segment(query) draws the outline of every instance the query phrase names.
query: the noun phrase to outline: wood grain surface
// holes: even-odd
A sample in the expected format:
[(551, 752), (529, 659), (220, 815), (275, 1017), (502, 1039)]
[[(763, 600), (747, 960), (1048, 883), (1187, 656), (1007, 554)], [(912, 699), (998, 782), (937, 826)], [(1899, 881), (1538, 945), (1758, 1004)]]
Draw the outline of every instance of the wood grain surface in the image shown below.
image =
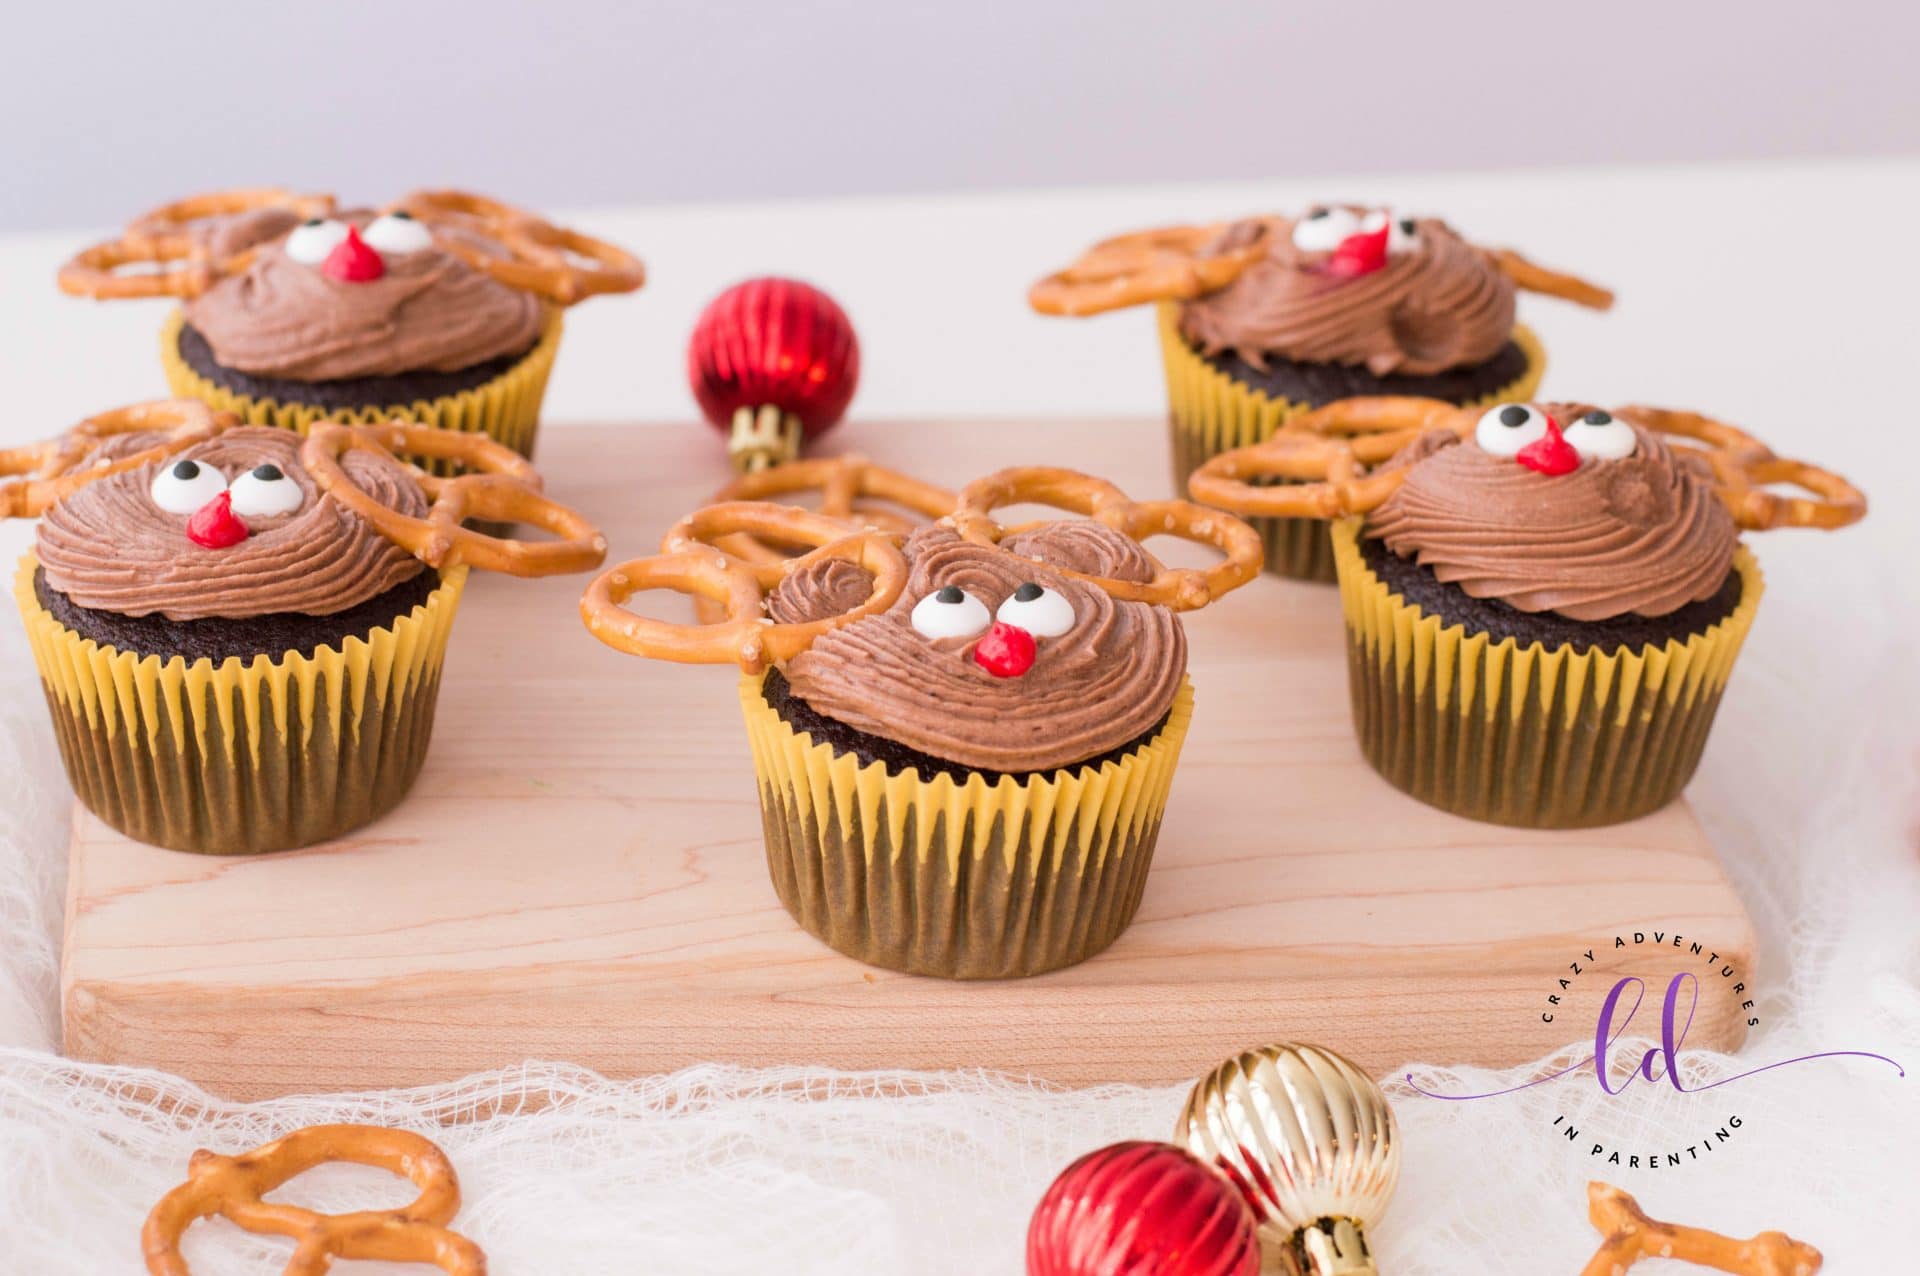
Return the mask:
[[(958, 984), (870, 970), (823, 947), (789, 921), (766, 878), (753, 779), (729, 669), (687, 669), (622, 656), (591, 640), (576, 616), (583, 577), (530, 582), (476, 576), (454, 629), (432, 752), (413, 795), (395, 814), (337, 843), (258, 859), (210, 859), (134, 845), (83, 813), (76, 817), (62, 975), (67, 1050), (84, 1059), (166, 1068), (228, 1097), (425, 1083), (534, 1058), (567, 1060), (624, 1077), (700, 1062), (1010, 1070), (1066, 1083), (1177, 1081), (1252, 1043), (1292, 1036), (1333, 1045), (1378, 1072), (1413, 1059), (1511, 1065), (1591, 1033), (1595, 1008), (1618, 973), (1700, 970), (1704, 997), (1687, 1044), (1732, 1049), (1744, 1038), (1742, 999), (1670, 940), (1701, 941), (1743, 973), (1754, 966), (1751, 924), (1685, 804), (1614, 829), (1546, 834), (1473, 824), (1414, 803), (1377, 778), (1358, 754), (1349, 724), (1342, 628), (1333, 590), (1266, 578), (1187, 620), (1197, 714), (1135, 925), (1105, 954), (1075, 969), (1016, 983)], [(664, 528), (727, 478), (719, 440), (702, 426), (549, 428), (540, 455), (552, 493), (596, 515), (621, 559), (649, 552)], [(954, 486), (1007, 463), (1063, 463), (1109, 475), (1140, 497), (1167, 494), (1164, 426), (1139, 421), (847, 425), (824, 450), (859, 450)]]

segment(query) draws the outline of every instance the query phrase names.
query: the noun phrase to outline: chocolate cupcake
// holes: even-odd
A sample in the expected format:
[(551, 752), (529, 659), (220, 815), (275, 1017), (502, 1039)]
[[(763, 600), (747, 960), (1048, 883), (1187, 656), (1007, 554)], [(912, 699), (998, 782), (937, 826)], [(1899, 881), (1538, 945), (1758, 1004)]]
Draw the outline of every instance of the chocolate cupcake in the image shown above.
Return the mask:
[[(1471, 818), (1533, 828), (1614, 824), (1653, 811), (1677, 796), (1695, 770), (1723, 690), (1761, 597), (1762, 577), (1738, 532), (1786, 526), (1839, 528), (1865, 515), (1864, 496), (1834, 474), (1780, 459), (1738, 429), (1692, 414), (1636, 406), (1609, 411), (1584, 404), (1513, 402), (1481, 410), (1409, 398), (1362, 398), (1315, 410), (1267, 442), (1208, 460), (1191, 480), (1197, 498), (1245, 514), (1330, 519), (1348, 637), (1353, 713), (1362, 751), (1385, 778), (1422, 801)], [(1770, 484), (1796, 484), (1812, 495), (1789, 498), (1764, 489)]]
[[(584, 570), (601, 561), (605, 542), (577, 515), (540, 496), (528, 463), (491, 440), (409, 424), (361, 428), (320, 422), (306, 440), (283, 430), (248, 426), (193, 400), (135, 406), (99, 416), (46, 445), (0, 454), (0, 474), (26, 477), (0, 486), (0, 514), (40, 517), (35, 549), (22, 559), (14, 584), (68, 774), (79, 799), (111, 827), (153, 845), (225, 856), (298, 847), (336, 837), (384, 814), (407, 794), (428, 748), (445, 645), (470, 566), (528, 575)], [(461, 525), (468, 516), (529, 523), (561, 538), (527, 545), (496, 540)], [(453, 462), (471, 477), (434, 480), (398, 457)]]
[[(1009, 471), (968, 487), (947, 519), (909, 534), (875, 529), (794, 508), (739, 501), (707, 507), (673, 529), (659, 557), (616, 566), (591, 586), (581, 606), (589, 629), (611, 646), (660, 659), (741, 665), (740, 696), (756, 767), (768, 862), (779, 898), (803, 927), (836, 949), (877, 966), (953, 978), (1021, 977), (1077, 963), (1108, 946), (1130, 922), (1140, 900), (1192, 704), (1179, 611), (1203, 605), (1258, 573), (1259, 540), (1244, 523), (1180, 501), (1134, 506), (1104, 482), (1062, 471)], [(687, 627), (637, 617), (620, 605), (636, 591), (667, 587), (725, 604), (728, 621)], [(1206, 572), (1165, 569), (1138, 544), (1149, 534), (1174, 534), (1219, 547), (1227, 559)], [(991, 519), (994, 508), (1033, 501), (1091, 516), (1003, 529)], [(770, 544), (818, 547), (786, 563), (753, 562), (717, 548), (741, 533)]]
[(459, 192), (419, 192), (383, 211), (335, 212), (333, 197), (269, 190), (228, 192), (185, 199), (139, 218), (118, 241), (87, 248), (60, 271), (60, 286), (69, 293), (100, 298), (178, 296), (183, 302), (162, 330), (162, 359), (173, 393), (233, 412), (248, 422), (303, 430), (320, 418), (368, 422), (398, 419), (487, 435), (525, 455), (531, 455), (541, 402), (560, 338), (559, 309), (597, 293), (634, 290), (644, 279), (639, 262), (623, 250), (558, 227), (503, 204)]
[[(1515, 324), (1516, 290), (1522, 287), (1605, 309), (1613, 299), (1607, 291), (1534, 265), (1510, 251), (1476, 247), (1442, 221), (1356, 205), (1322, 205), (1297, 220), (1274, 216), (1138, 233), (1100, 243), (1073, 266), (1035, 285), (1030, 300), (1043, 314), (1086, 315), (1156, 301), (1168, 384), (1173, 470), (1178, 487), (1209, 456), (1265, 440), (1292, 416), (1341, 398), (1410, 394), (1468, 406), (1531, 396), (1544, 368), (1544, 352), (1530, 331)], [(1267, 544), (1269, 569), (1284, 576), (1327, 581), (1335, 579), (1331, 545), (1324, 527), (1312, 521), (1262, 520), (1255, 522)]]

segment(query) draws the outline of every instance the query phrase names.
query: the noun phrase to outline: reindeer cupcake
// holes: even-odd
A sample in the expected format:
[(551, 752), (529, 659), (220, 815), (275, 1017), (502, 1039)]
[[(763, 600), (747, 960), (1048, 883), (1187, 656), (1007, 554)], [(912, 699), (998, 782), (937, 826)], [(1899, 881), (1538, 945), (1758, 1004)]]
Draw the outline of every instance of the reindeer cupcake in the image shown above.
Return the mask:
[[(759, 501), (718, 503), (688, 516), (666, 536), (662, 555), (613, 567), (592, 584), (581, 605), (588, 628), (609, 646), (662, 660), (740, 665), (740, 696), (757, 773), (769, 866), (781, 900), (803, 927), (838, 950), (875, 965), (960, 979), (1030, 975), (1079, 962), (1111, 944), (1138, 907), (1192, 705), (1180, 612), (1203, 606), (1258, 574), (1259, 538), (1239, 520), (1181, 501), (1134, 504), (1106, 482), (1065, 470), (1010, 470), (968, 486), (941, 522), (905, 533)], [(635, 592), (668, 588), (722, 605), (728, 618), (712, 625), (680, 625), (639, 617), (622, 606)], [(1212, 545), (1226, 557), (1206, 571), (1166, 569), (1139, 542), (1162, 533)], [(1080, 517), (1003, 528), (993, 511), (1027, 502), (1067, 510)], [(749, 544), (815, 547), (793, 559), (742, 557), (719, 546)]]
[[(1210, 455), (1265, 440), (1289, 417), (1341, 398), (1371, 395), (1418, 395), (1463, 405), (1527, 398), (1539, 383), (1545, 354), (1532, 333), (1515, 324), (1516, 290), (1524, 288), (1604, 309), (1613, 299), (1604, 289), (1536, 266), (1512, 251), (1475, 246), (1438, 219), (1408, 217), (1388, 208), (1333, 204), (1315, 207), (1299, 218), (1272, 216), (1135, 233), (1106, 241), (1031, 290), (1030, 303), (1041, 313), (1078, 316), (1156, 302), (1169, 390), (1174, 475), (1178, 486)], [(1312, 522), (1259, 520), (1271, 571), (1297, 578), (1332, 581), (1335, 569), (1325, 528)]]
[(260, 189), (219, 192), (181, 200), (139, 217), (119, 239), (87, 248), (62, 267), (58, 283), (69, 294), (105, 299), (175, 297), (182, 302), (162, 331), (162, 359), (171, 389), (257, 424), (303, 429), (316, 420), (405, 420), (487, 435), (530, 456), (542, 398), (561, 335), (560, 310), (592, 295), (637, 290), (645, 274), (632, 254), (497, 201), (458, 191), (420, 191), (381, 211), (337, 211), (333, 196)]
[[(1736, 428), (1693, 414), (1639, 406), (1608, 410), (1584, 404), (1511, 402), (1480, 409), (1415, 398), (1356, 398), (1314, 410), (1264, 443), (1210, 459), (1190, 483), (1198, 500), (1253, 516), (1330, 520), (1348, 635), (1353, 713), (1362, 751), (1386, 779), (1425, 802), (1472, 818), (1534, 828), (1613, 824), (1655, 810), (1677, 796), (1695, 770), (1720, 698), (1762, 595), (1762, 575), (1738, 533), (1780, 527), (1841, 528), (1865, 515), (1865, 498), (1840, 476), (1779, 457)], [(1765, 489), (1772, 484), (1797, 485), (1809, 495), (1790, 498)]]
[[(487, 438), (403, 423), (369, 427), (316, 422), (306, 439), (282, 430), (248, 426), (195, 400), (145, 404), (99, 415), (44, 445), (1, 452), (0, 515), (40, 518), (35, 549), (22, 560), (14, 584), (69, 776), (78, 797), (107, 824), (150, 844), (216, 855), (298, 848), (340, 835), (387, 812), (408, 792), (428, 747), (444, 649), (470, 567), (524, 576), (588, 570), (604, 558), (604, 540), (580, 515), (543, 497), (529, 463)], [(555, 537), (535, 544), (500, 540), (463, 525), (470, 518), (526, 523)], [(452, 464), (463, 477), (437, 479), (409, 461)]]

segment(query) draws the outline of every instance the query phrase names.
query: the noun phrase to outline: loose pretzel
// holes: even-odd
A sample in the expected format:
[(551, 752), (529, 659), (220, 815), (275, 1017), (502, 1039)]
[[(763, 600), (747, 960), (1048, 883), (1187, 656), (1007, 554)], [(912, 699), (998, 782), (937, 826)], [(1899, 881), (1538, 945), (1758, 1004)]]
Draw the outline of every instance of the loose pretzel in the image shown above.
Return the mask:
[[(752, 674), (798, 654), (828, 631), (889, 609), (905, 587), (909, 570), (894, 532), (852, 532), (840, 520), (794, 507), (755, 502), (732, 502), (709, 506), (684, 519), (666, 536), (659, 556), (622, 563), (594, 579), (583, 597), (580, 611), (589, 630), (605, 644), (630, 653), (684, 663), (735, 663)], [(843, 614), (804, 623), (775, 623), (765, 615), (768, 594), (788, 575), (827, 558), (851, 561), (874, 577), (867, 601)], [(722, 605), (726, 618), (718, 623), (686, 625), (637, 616), (622, 606), (634, 593), (664, 588)], [(774, 544), (815, 546), (801, 557), (755, 564), (720, 549), (717, 542), (740, 533)]]
[(1743, 1276), (1814, 1276), (1824, 1262), (1820, 1251), (1779, 1231), (1767, 1231), (1743, 1241), (1698, 1228), (1649, 1219), (1631, 1195), (1609, 1184), (1595, 1181), (1588, 1184), (1589, 1219), (1606, 1238), (1580, 1276), (1619, 1276), (1642, 1257), (1669, 1258)]
[[(429, 1264), (452, 1276), (486, 1276), (486, 1256), (473, 1241), (447, 1228), (461, 1205), (456, 1171), (444, 1152), (428, 1139), (406, 1131), (354, 1124), (306, 1127), (245, 1154), (224, 1157), (203, 1148), (191, 1157), (188, 1179), (156, 1203), (142, 1230), (143, 1251), (150, 1276), (191, 1276), (179, 1247), (184, 1232), (196, 1220), (218, 1214), (245, 1231), (288, 1237), (297, 1243), (283, 1276), (323, 1276), (337, 1259)], [(417, 1199), (403, 1208), (328, 1215), (263, 1199), (293, 1178), (321, 1164), (342, 1161), (372, 1166), (411, 1180), (421, 1191)]]
[(532, 213), (490, 198), (459, 190), (425, 190), (412, 193), (393, 207), (432, 227), (443, 226), (476, 233), (499, 245), (510, 255), (501, 257), (463, 241), (456, 235), (438, 236), (440, 246), (509, 287), (540, 294), (560, 306), (570, 306), (593, 295), (634, 291), (644, 284), (645, 270), (638, 258), (615, 245), (550, 223)]
[(1058, 567), (1061, 574), (1086, 582), (1118, 599), (1163, 605), (1179, 611), (1199, 609), (1257, 576), (1265, 557), (1259, 535), (1248, 525), (1214, 510), (1182, 500), (1134, 502), (1110, 482), (1066, 469), (1033, 467), (1007, 469), (972, 483), (961, 492), (956, 510), (944, 520), (970, 542), (993, 545), (1033, 524), (1004, 527), (991, 517), (997, 509), (1024, 503), (1042, 504), (1091, 518), (1139, 543), (1162, 533), (1220, 549), (1225, 560), (1205, 570), (1159, 567), (1151, 581), (1138, 582), (1095, 576)]
[[(164, 459), (241, 424), (239, 418), (195, 401), (160, 400), (119, 408), (84, 420), (65, 434), (38, 444), (0, 450), (0, 478), (17, 477), (19, 481), (0, 483), (0, 518), (35, 517), (56, 502), (89, 483)], [(103, 441), (118, 434), (165, 431), (164, 441), (117, 459), (79, 469), (81, 462)]]
[(1205, 258), (1198, 253), (1227, 227), (1224, 222), (1210, 225), (1169, 227), (1116, 236), (1098, 243), (1067, 268), (1045, 278), (1030, 289), (1029, 303), (1036, 312), (1053, 315), (1086, 316), (1158, 300), (1187, 300), (1227, 287), (1266, 252), (1271, 228), (1264, 225), (1249, 245)]
[[(1446, 432), (1467, 440), (1488, 407), (1464, 407), (1413, 397), (1363, 397), (1333, 402), (1297, 418), (1265, 442), (1216, 455), (1195, 471), (1188, 484), (1193, 499), (1246, 516), (1331, 519), (1370, 512), (1384, 502), (1406, 478), (1407, 468), (1373, 469), (1425, 434)], [(1719, 496), (1744, 531), (1803, 526), (1831, 530), (1857, 522), (1866, 512), (1865, 496), (1844, 478), (1804, 462), (1776, 457), (1764, 444), (1737, 428), (1693, 413), (1630, 405), (1613, 414), (1657, 433), (1706, 444), (1705, 448), (1682, 446), (1679, 450), (1699, 456), (1712, 468)], [(1793, 484), (1814, 497), (1783, 496), (1763, 489), (1772, 484)]]
[[(254, 249), (216, 261), (210, 257), (203, 240), (192, 232), (192, 222), (271, 208), (285, 208), (304, 218), (329, 215), (335, 207), (332, 195), (296, 193), (282, 188), (243, 188), (191, 196), (148, 212), (132, 222), (119, 238), (85, 248), (62, 266), (57, 277), (59, 287), (68, 294), (99, 299), (117, 299), (171, 296), (185, 298), (197, 297), (222, 278), (245, 269), (254, 257)], [(157, 270), (123, 273), (124, 266), (159, 266)]]
[[(301, 463), (318, 486), (393, 542), (435, 568), (457, 563), (518, 576), (536, 576), (583, 571), (601, 564), (607, 541), (585, 517), (543, 495), (538, 474), (522, 456), (481, 434), (413, 424), (397, 420), (381, 425), (347, 425), (335, 422), (315, 423), (301, 449)], [(358, 448), (399, 460), (399, 455), (455, 462), (462, 474), (443, 478), (411, 465), (409, 470), (433, 504), (424, 520), (401, 513), (365, 494), (341, 466), (341, 456)], [(463, 524), (468, 519), (531, 525), (554, 534), (558, 540), (531, 542), (491, 536)]]

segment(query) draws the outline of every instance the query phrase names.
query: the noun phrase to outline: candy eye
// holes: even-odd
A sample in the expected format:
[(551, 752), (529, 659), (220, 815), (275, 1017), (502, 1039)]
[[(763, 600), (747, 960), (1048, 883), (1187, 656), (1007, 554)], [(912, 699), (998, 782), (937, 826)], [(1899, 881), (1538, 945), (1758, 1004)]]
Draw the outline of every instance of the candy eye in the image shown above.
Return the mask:
[(1585, 460), (1619, 460), (1633, 455), (1637, 449), (1637, 437), (1631, 426), (1606, 411), (1597, 409), (1587, 412), (1564, 429), (1564, 438)]
[(1408, 217), (1397, 217), (1385, 210), (1376, 209), (1365, 216), (1361, 223), (1361, 231), (1374, 232), (1384, 225), (1390, 227), (1387, 246), (1389, 254), (1409, 251), (1419, 246), (1418, 228), (1415, 219)]
[(231, 485), (231, 508), (235, 514), (247, 517), (268, 517), (293, 513), (302, 506), (304, 495), (298, 483), (288, 478), (278, 466), (265, 462), (235, 479)]
[(1073, 627), (1075, 616), (1072, 605), (1059, 593), (1031, 581), (1023, 584), (1000, 605), (995, 618), (1001, 622), (1020, 628), (1037, 637), (1052, 637), (1067, 633)]
[(316, 218), (303, 223), (288, 235), (285, 245), (286, 254), (295, 261), (309, 265), (319, 265), (345, 239), (348, 227), (346, 223), (337, 220)]
[(1361, 227), (1360, 218), (1344, 207), (1317, 208), (1295, 223), (1292, 236), (1295, 247), (1305, 252), (1330, 252)]
[(211, 466), (187, 458), (169, 464), (156, 475), (150, 489), (151, 499), (158, 508), (172, 514), (191, 515), (228, 488), (223, 473)]
[(1521, 404), (1507, 404), (1490, 409), (1480, 419), (1475, 428), (1475, 440), (1482, 450), (1498, 456), (1513, 456), (1529, 444), (1546, 435), (1547, 417), (1532, 406)]
[(962, 638), (970, 637), (987, 629), (991, 619), (986, 607), (979, 599), (955, 586), (947, 586), (922, 598), (915, 606), (911, 614), (911, 623), (917, 632), (930, 639)]
[(380, 216), (367, 227), (362, 236), (365, 242), (382, 253), (402, 255), (422, 250), (432, 245), (432, 235), (424, 225), (403, 210)]

